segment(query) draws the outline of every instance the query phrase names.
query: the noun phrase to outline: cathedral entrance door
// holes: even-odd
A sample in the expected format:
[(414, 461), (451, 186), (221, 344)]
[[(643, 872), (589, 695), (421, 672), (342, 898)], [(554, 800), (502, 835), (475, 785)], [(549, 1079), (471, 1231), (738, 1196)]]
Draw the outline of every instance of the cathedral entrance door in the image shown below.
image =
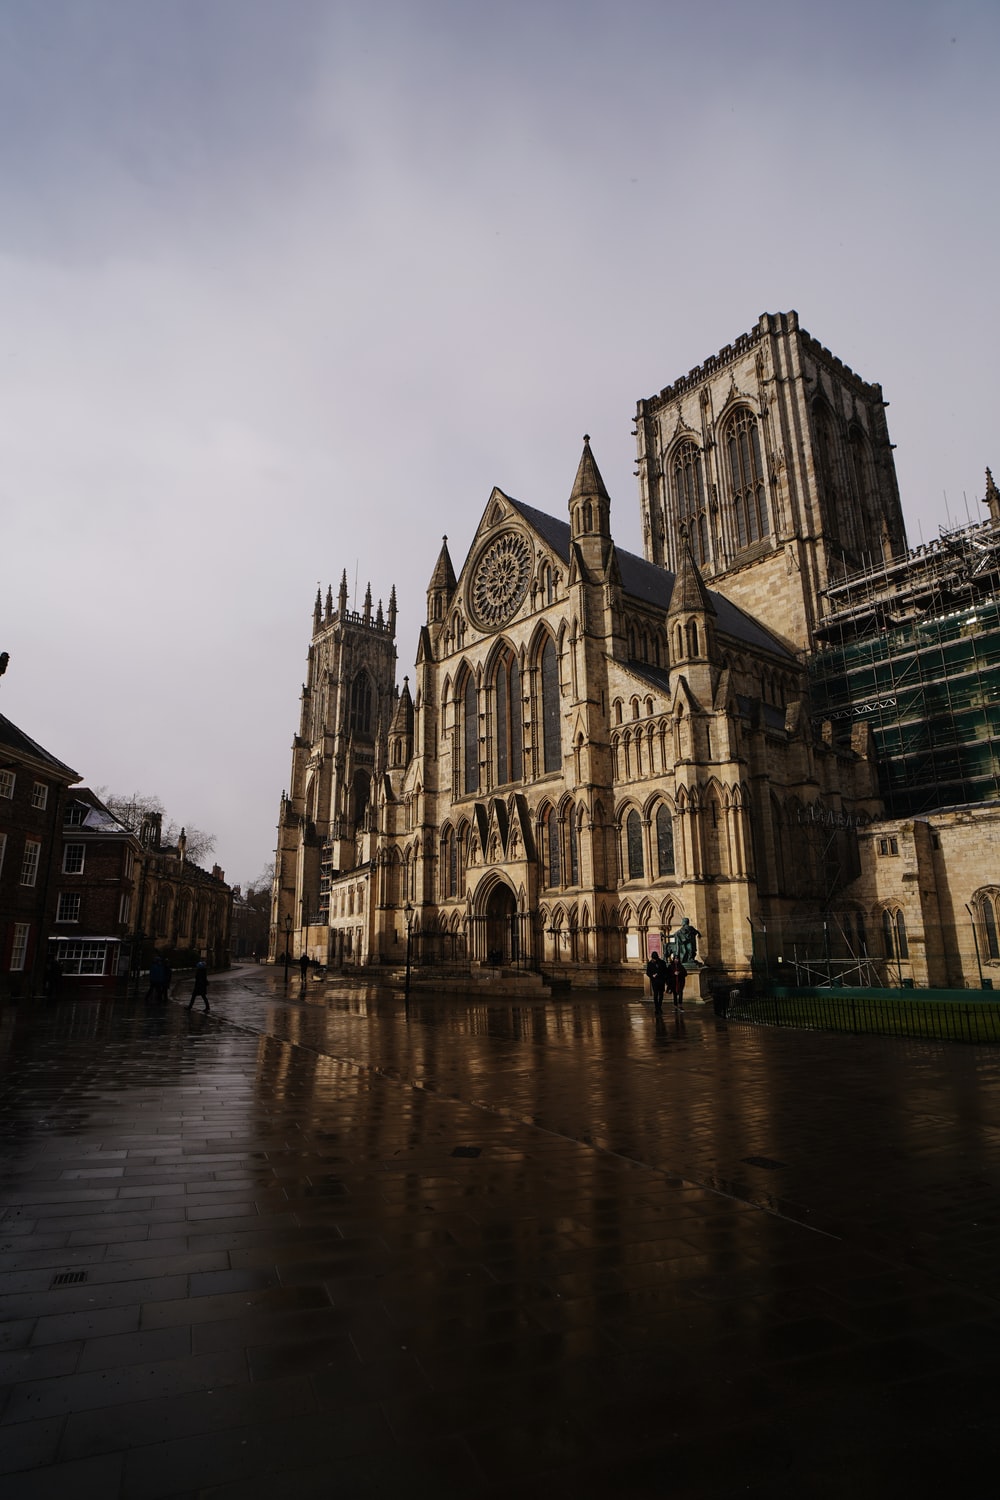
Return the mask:
[(519, 961), (519, 937), (516, 904), (513, 892), (505, 884), (498, 884), (489, 894), (486, 906), (486, 958), (488, 963), (505, 964)]

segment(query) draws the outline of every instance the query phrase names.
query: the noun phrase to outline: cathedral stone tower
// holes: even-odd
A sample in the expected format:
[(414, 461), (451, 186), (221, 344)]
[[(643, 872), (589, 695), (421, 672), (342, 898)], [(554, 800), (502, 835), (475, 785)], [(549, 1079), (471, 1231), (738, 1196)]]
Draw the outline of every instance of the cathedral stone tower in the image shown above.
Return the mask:
[(384, 772), (387, 737), (397, 715), (395, 638), (397, 609), (393, 587), (386, 615), (380, 601), (373, 613), (370, 584), (366, 589), (363, 610), (349, 609), (346, 572), (342, 576), (336, 609), (328, 587), (324, 606), (317, 590), (307, 662), (307, 679), (302, 688), (299, 729), (293, 741), (290, 790), (281, 800), (272, 911), (272, 955), (283, 953), (289, 934), (293, 956), (308, 946), (307, 928), (328, 923), (330, 880), (338, 874), (370, 862), (377, 833), (373, 785)]
[(681, 526), (686, 528), (694, 558), (705, 580), (801, 650), (811, 647), (819, 593), (831, 583), (874, 563), (904, 556), (906, 540), (881, 387), (863, 380), (801, 328), (795, 311), (761, 316), (755, 328), (655, 396), (638, 402), (636, 421), (644, 549), (646, 558), (674, 572), (680, 568)]

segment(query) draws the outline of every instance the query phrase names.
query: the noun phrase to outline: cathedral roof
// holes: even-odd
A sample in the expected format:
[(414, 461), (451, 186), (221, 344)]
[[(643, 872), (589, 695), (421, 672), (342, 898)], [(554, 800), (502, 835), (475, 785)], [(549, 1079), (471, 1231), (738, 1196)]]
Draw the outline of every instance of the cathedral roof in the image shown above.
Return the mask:
[[(675, 581), (673, 573), (634, 554), (615, 548), (624, 592), (638, 601), (656, 606), (665, 612), (669, 609)], [(743, 610), (716, 591), (705, 589), (706, 596), (715, 610), (720, 631), (747, 644), (791, 658), (792, 654), (784, 644), (764, 626)], [(569, 564), (571, 534), (569, 522), (549, 516), (519, 501), (507, 497), (513, 507), (565, 563)]]

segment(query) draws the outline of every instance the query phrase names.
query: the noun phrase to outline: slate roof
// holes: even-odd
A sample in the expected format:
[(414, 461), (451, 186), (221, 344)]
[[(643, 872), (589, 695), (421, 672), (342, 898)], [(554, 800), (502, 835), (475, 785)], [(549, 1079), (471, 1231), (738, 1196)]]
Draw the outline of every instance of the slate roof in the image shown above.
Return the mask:
[[(615, 548), (624, 591), (634, 599), (668, 611), (675, 580), (673, 573), (622, 549)], [(748, 644), (794, 660), (793, 653), (775, 636), (746, 612), (714, 590), (706, 589), (706, 593), (715, 607), (719, 631)], [(547, 515), (508, 496), (510, 504), (568, 566), (570, 558), (571, 531), (569, 523)]]
[(49, 770), (52, 775), (68, 783), (78, 782), (81, 778), (77, 772), (47, 751), (0, 713), (0, 746), (4, 746), (14, 753), (22, 756)]

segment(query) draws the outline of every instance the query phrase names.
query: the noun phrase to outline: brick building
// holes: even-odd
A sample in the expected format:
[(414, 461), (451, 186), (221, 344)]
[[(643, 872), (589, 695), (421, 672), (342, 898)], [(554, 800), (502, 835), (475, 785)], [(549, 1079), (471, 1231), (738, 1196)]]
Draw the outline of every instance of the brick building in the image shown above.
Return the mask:
[(61, 989), (106, 989), (128, 973), (135, 909), (140, 846), (138, 838), (119, 821), (89, 788), (76, 788), (67, 796), (63, 815), (61, 851), (50, 898), (48, 957), (58, 961)]
[(0, 714), (0, 998), (16, 998), (40, 991), (53, 909), (53, 893), (62, 855), (63, 808), (67, 790), (81, 779), (79, 774), (39, 745), (4, 716)]

